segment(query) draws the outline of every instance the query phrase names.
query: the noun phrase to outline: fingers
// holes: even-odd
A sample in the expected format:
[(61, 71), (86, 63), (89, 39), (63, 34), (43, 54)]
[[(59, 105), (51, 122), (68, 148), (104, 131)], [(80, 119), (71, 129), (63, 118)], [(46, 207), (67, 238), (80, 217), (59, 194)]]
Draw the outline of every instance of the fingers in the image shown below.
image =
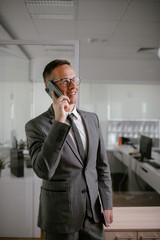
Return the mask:
[(69, 97), (68, 97), (64, 95), (62, 95), (58, 98), (56, 98), (56, 96), (54, 92), (55, 91), (52, 91), (52, 95), (53, 103), (57, 103), (55, 102), (59, 103), (67, 101), (69, 103), (70, 101)]
[(105, 210), (105, 213), (107, 221), (107, 225), (109, 228), (110, 225), (113, 221), (113, 211), (111, 210)]
[(66, 118), (66, 112), (70, 111), (69, 110), (69, 104), (70, 100), (67, 96), (63, 95), (62, 95), (58, 98), (57, 99), (54, 92), (52, 92), (53, 106), (55, 114), (55, 120), (61, 122), (65, 122)]
[(56, 97), (54, 91), (52, 91), (52, 96), (53, 102), (56, 101)]

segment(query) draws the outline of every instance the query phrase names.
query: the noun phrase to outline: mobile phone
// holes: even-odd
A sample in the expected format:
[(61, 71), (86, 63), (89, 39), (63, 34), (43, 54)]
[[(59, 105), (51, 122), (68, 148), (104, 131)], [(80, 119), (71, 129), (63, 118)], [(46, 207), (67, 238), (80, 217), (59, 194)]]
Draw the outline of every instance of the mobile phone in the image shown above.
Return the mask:
[(47, 85), (45, 89), (45, 90), (52, 99), (52, 91), (54, 91), (56, 98), (61, 97), (59, 96), (63, 95), (61, 91), (60, 92), (59, 88), (55, 85), (56, 84), (51, 81), (48, 81)]

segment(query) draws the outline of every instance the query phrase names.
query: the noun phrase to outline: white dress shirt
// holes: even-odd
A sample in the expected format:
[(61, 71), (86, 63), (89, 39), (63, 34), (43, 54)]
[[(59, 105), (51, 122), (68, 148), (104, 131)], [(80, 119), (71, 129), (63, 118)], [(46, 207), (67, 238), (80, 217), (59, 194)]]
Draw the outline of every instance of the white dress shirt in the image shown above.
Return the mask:
[[(76, 106), (72, 112), (67, 114), (67, 115), (72, 113), (74, 116), (74, 123), (75, 123), (80, 135), (83, 145), (85, 152), (86, 155), (87, 153), (87, 139), (86, 130), (82, 119), (79, 113), (77, 112), (76, 108)], [(72, 127), (71, 130), (69, 133), (75, 144), (77, 147), (76, 143), (73, 131), (72, 132)], [(66, 122), (66, 123), (70, 125), (70, 123), (67, 119)]]

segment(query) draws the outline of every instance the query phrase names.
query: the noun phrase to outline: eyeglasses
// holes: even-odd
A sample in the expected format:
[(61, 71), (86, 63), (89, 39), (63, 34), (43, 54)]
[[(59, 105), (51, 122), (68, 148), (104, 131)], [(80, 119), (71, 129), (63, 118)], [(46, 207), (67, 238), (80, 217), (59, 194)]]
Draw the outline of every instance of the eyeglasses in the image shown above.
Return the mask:
[(60, 81), (63, 87), (69, 87), (71, 83), (72, 80), (77, 87), (80, 83), (81, 79), (79, 77), (76, 77), (72, 78), (63, 78), (51, 81), (55, 83), (56, 82)]

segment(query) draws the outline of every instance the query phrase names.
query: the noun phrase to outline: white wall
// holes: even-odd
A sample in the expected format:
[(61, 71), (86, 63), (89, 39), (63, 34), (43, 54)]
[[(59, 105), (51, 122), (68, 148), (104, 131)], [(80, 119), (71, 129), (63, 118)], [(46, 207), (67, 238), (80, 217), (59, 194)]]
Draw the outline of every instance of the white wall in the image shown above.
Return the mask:
[(80, 69), (81, 77), (85, 80), (83, 81), (98, 82), (105, 82), (113, 84), (114, 83), (126, 83), (126, 84), (130, 83), (132, 84), (147, 83), (151, 84), (158, 83), (160, 84), (160, 60), (154, 61), (156, 60), (150, 61), (152, 60), (138, 59), (124, 59), (119, 58), (105, 59), (106, 58), (99, 59), (95, 58), (89, 59), (85, 58), (87, 59), (80, 59)]
[(47, 111), (47, 110), (50, 106), (52, 104), (52, 100), (46, 92), (45, 90), (45, 86), (43, 82), (39, 82), (35, 83), (34, 81), (33, 86), (33, 117), (35, 117), (46, 111)]
[[(20, 50), (17, 50), (17, 54), (8, 51), (0, 50), (0, 114), (0, 143), (10, 144), (11, 138), (11, 132), (14, 128), (16, 131), (18, 140), (22, 139), (25, 140), (25, 136), (24, 125), (26, 121), (30, 119), (31, 115), (32, 90), (32, 85), (29, 81), (29, 61)], [(13, 48), (15, 52), (17, 48)]]
[(15, 82), (11, 83), (7, 82), (4, 83), (0, 82), (0, 108), (1, 112), (0, 125), (0, 143), (5, 143), (10, 144), (11, 136), (11, 132), (14, 128), (16, 130), (17, 138), (18, 140), (22, 139), (24, 140), (26, 139), (24, 127), (25, 123), (31, 118), (31, 113), (32, 91), (32, 84), (28, 82), (21, 82), (23, 83)]
[(159, 109), (158, 104), (160, 101), (160, 85), (148, 85), (122, 84), (118, 84), (114, 85), (109, 85), (109, 92), (110, 114), (110, 118), (113, 119), (160, 119), (160, 107)]
[(106, 136), (107, 120), (114, 119), (125, 119), (129, 120), (140, 119), (142, 120), (147, 119), (160, 119), (160, 109), (158, 105), (160, 101), (160, 85), (128, 84), (119, 84), (95, 83), (86, 83), (82, 82), (80, 90), (80, 108), (89, 111), (94, 112), (98, 115), (100, 122), (105, 143), (106, 141)]
[[(47, 56), (44, 57), (40, 56), (39, 58), (31, 59), (31, 80), (34, 82), (39, 82), (39, 83), (43, 82), (43, 78), (42, 75), (44, 68), (47, 64), (55, 59), (65, 59), (69, 61), (73, 67), (74, 69), (74, 56), (65, 56), (65, 52), (61, 57), (58, 53), (57, 57), (56, 55), (52, 55), (47, 57)], [(46, 46), (47, 48), (47, 45)]]

